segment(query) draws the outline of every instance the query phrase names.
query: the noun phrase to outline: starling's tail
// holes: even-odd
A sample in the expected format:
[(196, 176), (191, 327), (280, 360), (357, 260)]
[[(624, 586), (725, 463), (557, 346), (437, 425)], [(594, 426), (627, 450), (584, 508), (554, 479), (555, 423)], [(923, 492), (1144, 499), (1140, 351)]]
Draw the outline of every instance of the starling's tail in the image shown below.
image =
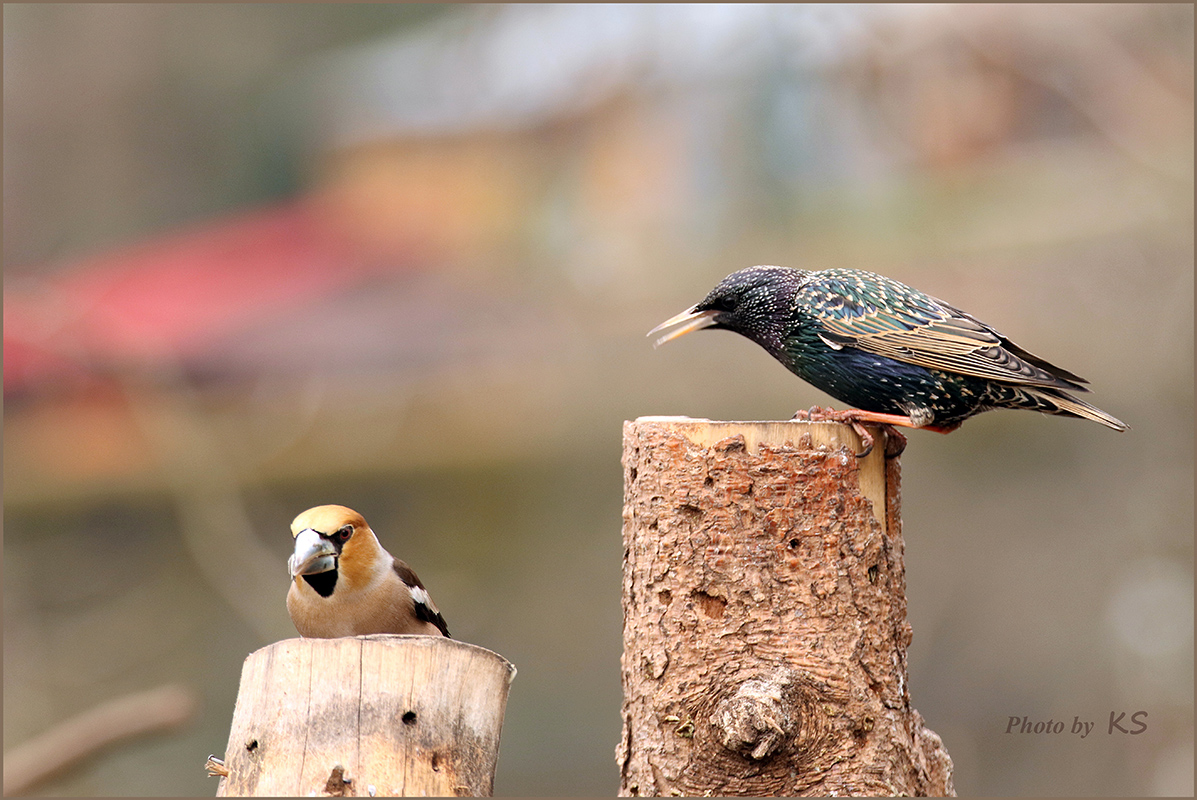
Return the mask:
[(1036, 388), (1032, 389), (1023, 387), (1023, 393), (1031, 396), (1041, 404), (1040, 410), (1062, 415), (1079, 417), (1097, 422), (1118, 431), (1128, 430), (1129, 426), (1107, 413), (1060, 390), (1049, 388)]

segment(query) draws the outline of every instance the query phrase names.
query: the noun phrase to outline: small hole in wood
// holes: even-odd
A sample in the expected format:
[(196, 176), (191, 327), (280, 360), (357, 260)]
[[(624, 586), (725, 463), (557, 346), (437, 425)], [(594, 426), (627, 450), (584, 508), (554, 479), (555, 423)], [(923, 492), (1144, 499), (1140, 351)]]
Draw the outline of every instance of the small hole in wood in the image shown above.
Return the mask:
[(417, 714), (413, 711), (407, 711), (402, 715), (401, 719), (404, 725), (414, 725), (417, 719)]
[(701, 590), (696, 590), (690, 594), (694, 600), (698, 603), (700, 609), (705, 616), (715, 619), (720, 619), (724, 617), (727, 601), (720, 597), (709, 594)]
[(789, 548), (797, 548), (799, 545), (799, 540), (795, 538), (789, 540)]
[(435, 752), (431, 755), (431, 760), (430, 764), (433, 771), (439, 771), (440, 768), (439, 763), (439, 755)]
[(254, 752), (258, 748), (259, 744), (256, 739), (250, 739), (245, 745), (248, 752)]
[(870, 583), (875, 583), (877, 580), (879, 572), (879, 568), (878, 565), (873, 565), (868, 568), (867, 572), (867, 576)]
[(631, 467), (629, 471), (629, 482), (635, 482), (638, 475), (638, 471), (636, 467)]

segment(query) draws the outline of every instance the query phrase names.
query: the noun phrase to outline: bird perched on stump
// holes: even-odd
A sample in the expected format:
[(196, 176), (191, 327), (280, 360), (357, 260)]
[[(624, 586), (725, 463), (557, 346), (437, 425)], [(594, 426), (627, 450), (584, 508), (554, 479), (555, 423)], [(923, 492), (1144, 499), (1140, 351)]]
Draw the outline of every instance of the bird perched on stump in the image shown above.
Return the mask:
[(288, 561), (291, 583), (286, 602), (291, 618), (301, 636), (312, 638), (330, 638), (371, 634), (420, 634), (450, 636), (445, 621), (418, 577), (404, 561), (395, 558), (384, 549), (363, 517), (352, 509), (338, 505), (322, 505), (303, 512), (290, 524), (295, 548)]
[(844, 269), (809, 271), (773, 266), (754, 266), (728, 275), (699, 303), (655, 327), (648, 335), (675, 328), (655, 341), (655, 346), (696, 330), (707, 328), (732, 330), (757, 343), (792, 372), (825, 393), (857, 408), (841, 411), (813, 408), (794, 417), (850, 423), (861, 437), (865, 456), (873, 449), (872, 436), (860, 423), (882, 424), (898, 446), (891, 456), (900, 452), (906, 440), (890, 426), (921, 428), (948, 433), (975, 414), (997, 408), (1014, 408), (1088, 419), (1122, 432), (1128, 426), (1107, 413), (1070, 395), (1068, 391), (1088, 391), (1082, 378), (1022, 349), (990, 326), (955, 307), (897, 281), (867, 271)]

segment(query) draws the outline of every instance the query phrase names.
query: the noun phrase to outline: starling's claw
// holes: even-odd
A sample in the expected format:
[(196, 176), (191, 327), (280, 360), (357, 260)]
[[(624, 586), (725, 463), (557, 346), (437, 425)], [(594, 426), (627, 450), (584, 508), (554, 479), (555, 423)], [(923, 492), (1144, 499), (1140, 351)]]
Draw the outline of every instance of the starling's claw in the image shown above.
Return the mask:
[(810, 421), (820, 421), (826, 419), (831, 414), (835, 412), (831, 409), (825, 409), (816, 405), (807, 410), (797, 410), (791, 420)]
[(874, 438), (870, 432), (859, 422), (853, 419), (849, 419), (848, 422), (861, 439), (863, 451), (855, 454), (858, 459), (862, 459), (868, 456), (872, 452), (874, 445)]
[(886, 437), (885, 458), (892, 459), (897, 457), (903, 452), (907, 445), (907, 437), (891, 425), (886, 424), (882, 426), (885, 432)]

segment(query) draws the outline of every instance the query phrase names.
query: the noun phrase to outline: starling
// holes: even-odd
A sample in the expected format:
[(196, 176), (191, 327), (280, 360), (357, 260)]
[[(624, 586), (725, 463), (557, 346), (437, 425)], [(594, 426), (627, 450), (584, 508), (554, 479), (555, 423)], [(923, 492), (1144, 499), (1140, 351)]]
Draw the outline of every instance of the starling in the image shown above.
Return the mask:
[(1128, 429), (1121, 421), (1066, 392), (1088, 391), (1082, 378), (1022, 349), (991, 327), (955, 307), (894, 280), (867, 271), (844, 269), (809, 271), (773, 266), (755, 266), (728, 275), (701, 302), (654, 328), (648, 335), (675, 328), (656, 340), (654, 347), (697, 329), (710, 328), (731, 330), (755, 341), (792, 372), (820, 390), (857, 408), (839, 412), (815, 408), (794, 416), (847, 422), (861, 435), (865, 455), (872, 449), (872, 438), (860, 422), (883, 424), (900, 447), (905, 441), (891, 426), (922, 428), (948, 434), (976, 413), (999, 408), (1025, 409), (1092, 420), (1119, 431)]

